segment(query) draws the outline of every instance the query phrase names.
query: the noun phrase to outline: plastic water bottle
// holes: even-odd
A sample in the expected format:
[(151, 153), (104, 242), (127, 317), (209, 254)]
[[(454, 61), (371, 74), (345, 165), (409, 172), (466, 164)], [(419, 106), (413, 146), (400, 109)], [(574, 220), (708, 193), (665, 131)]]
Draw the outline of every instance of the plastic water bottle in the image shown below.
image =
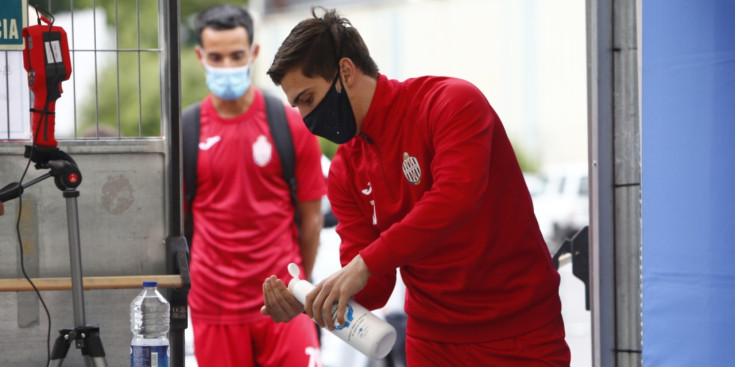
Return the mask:
[(157, 291), (157, 281), (144, 281), (143, 289), (130, 304), (130, 323), (132, 333), (130, 367), (169, 367), (169, 342), (167, 335), (169, 328), (169, 318), (170, 306), (167, 300)]
[[(336, 327), (331, 332), (347, 343), (373, 360), (383, 359), (391, 351), (396, 340), (397, 334), (394, 327), (351, 299), (346, 306), (345, 325), (337, 325), (336, 304), (333, 309), (332, 313)], [(304, 303), (306, 296), (315, 286), (309, 282), (298, 278), (300, 271), (298, 265), (292, 263), (288, 265), (288, 270), (293, 279), (289, 282), (288, 289), (292, 292), (299, 302)]]

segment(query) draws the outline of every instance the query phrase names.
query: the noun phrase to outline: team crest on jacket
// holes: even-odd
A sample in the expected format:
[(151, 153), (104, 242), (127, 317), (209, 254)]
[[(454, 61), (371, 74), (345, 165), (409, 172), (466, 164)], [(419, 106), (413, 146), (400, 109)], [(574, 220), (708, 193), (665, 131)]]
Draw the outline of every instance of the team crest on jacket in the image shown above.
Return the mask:
[(402, 169), (405, 177), (411, 184), (416, 185), (420, 183), (421, 176), (422, 172), (418, 161), (416, 157), (410, 156), (407, 152), (403, 152), (403, 156)]
[(253, 152), (253, 157), (254, 161), (258, 166), (263, 167), (271, 160), (272, 152), (272, 145), (268, 141), (265, 135), (259, 135), (252, 147)]

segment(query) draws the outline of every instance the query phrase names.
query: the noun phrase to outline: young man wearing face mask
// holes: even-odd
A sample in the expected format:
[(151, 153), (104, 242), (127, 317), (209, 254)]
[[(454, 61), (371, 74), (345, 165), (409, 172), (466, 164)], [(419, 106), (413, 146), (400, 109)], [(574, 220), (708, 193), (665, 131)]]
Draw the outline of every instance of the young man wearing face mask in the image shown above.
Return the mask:
[(268, 73), (276, 85), (281, 86), (291, 104), (298, 108), (311, 132), (341, 144), (331, 166), (327, 192), (338, 222), (342, 269), (315, 286), (302, 309), (277, 275), (265, 280), (263, 313), (283, 323), (303, 311), (324, 327), (335, 328), (330, 311), (336, 301), (338, 323), (345, 324), (345, 302), (351, 297), (371, 310), (384, 305), (395, 283), (395, 272), (398, 268), (406, 287), (405, 310), (408, 315), (406, 353), (408, 366), (569, 366), (570, 354), (565, 338), (558, 288), (560, 280), (536, 222), (530, 195), (503, 125), (481, 91), (466, 81), (443, 77), (421, 77), (399, 82), (380, 74), (357, 30), (332, 9), (319, 18), (312, 9), (313, 17), (300, 22), (281, 45)]
[[(206, 75), (207, 85), (211, 92), (201, 103), (199, 148), (196, 166), (196, 194), (189, 210), (193, 217), (193, 233), (191, 247), (191, 288), (189, 296), (196, 357), (200, 366), (319, 366), (319, 345), (314, 324), (306, 315), (298, 316), (293, 324), (278, 324), (259, 312), (262, 303), (262, 281), (273, 272), (285, 278), (289, 262), (299, 263), (308, 278), (314, 264), (322, 223), (321, 198), (327, 190), (320, 164), (321, 154), (316, 138), (308, 132), (296, 110), (284, 106), (294, 146), (297, 203), (294, 207), (270, 131), (262, 92), (251, 85), (251, 66), (258, 54), (258, 46), (253, 43), (253, 20), (245, 10), (231, 4), (211, 6), (196, 17), (198, 42), (195, 51)], [(293, 220), (296, 212), (300, 219), (298, 224)]]

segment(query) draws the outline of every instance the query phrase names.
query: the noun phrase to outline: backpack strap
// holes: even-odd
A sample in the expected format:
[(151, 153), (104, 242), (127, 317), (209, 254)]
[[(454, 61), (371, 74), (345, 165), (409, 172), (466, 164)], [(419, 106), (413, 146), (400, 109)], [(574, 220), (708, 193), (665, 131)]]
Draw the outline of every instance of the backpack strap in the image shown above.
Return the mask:
[(282, 165), (283, 177), (289, 186), (291, 199), (295, 210), (297, 205), (297, 182), (294, 171), (295, 163), (295, 156), (292, 138), (283, 103), (281, 100), (276, 97), (263, 93), (265, 101), (266, 113), (268, 122), (273, 140)]
[(187, 209), (184, 215), (184, 231), (187, 242), (190, 247), (193, 233), (193, 218), (192, 205), (196, 193), (197, 173), (198, 147), (200, 132), (200, 108), (201, 103), (197, 102), (185, 108), (182, 113), (182, 142), (183, 174), (184, 182), (186, 189), (185, 200)]

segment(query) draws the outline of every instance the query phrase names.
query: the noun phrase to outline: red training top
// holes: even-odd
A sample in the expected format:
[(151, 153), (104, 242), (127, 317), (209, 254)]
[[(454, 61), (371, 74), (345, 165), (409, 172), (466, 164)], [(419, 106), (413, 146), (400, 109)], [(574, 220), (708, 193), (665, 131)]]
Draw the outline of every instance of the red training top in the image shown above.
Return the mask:
[(531, 199), (513, 150), (498, 116), (478, 89), (466, 81), (451, 78), (425, 77), (398, 82), (379, 74), (376, 91), (358, 137), (340, 146), (331, 166), (327, 192), (339, 222), (337, 231), (341, 237), (341, 260), (344, 265), (360, 253), (372, 274), (366, 287), (354, 297), (368, 308), (381, 307), (389, 297), (395, 281), (395, 269), (399, 268), (407, 289), (405, 308), (408, 318), (407, 333), (414, 337), (448, 343), (481, 343), (516, 336), (541, 326), (560, 316), (561, 304), (558, 294), (559, 278), (537, 224)]
[[(289, 188), (282, 175), (282, 167), (267, 122), (263, 95), (256, 89), (254, 101), (246, 112), (234, 118), (221, 118), (217, 114), (208, 95), (201, 104), (201, 124), (197, 174), (197, 192), (192, 205), (194, 220), (191, 260), (191, 288), (188, 299), (192, 318), (200, 322), (215, 324), (249, 322), (267, 317), (260, 314), (260, 308), (263, 304), (262, 284), (267, 277), (274, 274), (283, 279), (290, 279), (286, 266), (291, 262), (302, 263)], [(297, 180), (297, 200), (302, 201), (318, 200), (325, 194), (326, 184), (321, 169), (321, 152), (316, 138), (308, 131), (296, 110), (286, 106), (286, 114), (291, 131), (295, 154), (295, 176)]]

